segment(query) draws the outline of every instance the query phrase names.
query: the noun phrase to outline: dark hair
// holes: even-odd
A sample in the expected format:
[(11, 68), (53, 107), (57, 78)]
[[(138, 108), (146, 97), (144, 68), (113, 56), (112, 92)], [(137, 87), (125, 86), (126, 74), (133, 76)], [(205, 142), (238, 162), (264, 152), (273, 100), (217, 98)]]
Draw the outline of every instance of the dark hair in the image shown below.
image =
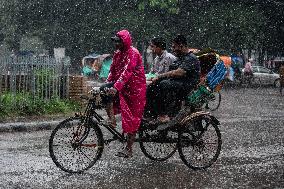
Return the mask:
[(164, 38), (160, 37), (156, 37), (152, 39), (151, 42), (151, 43), (160, 48), (163, 50), (167, 49), (166, 48), (166, 43)]
[(187, 40), (184, 35), (178, 34), (173, 40), (173, 42), (179, 44), (179, 45), (183, 45), (187, 46)]

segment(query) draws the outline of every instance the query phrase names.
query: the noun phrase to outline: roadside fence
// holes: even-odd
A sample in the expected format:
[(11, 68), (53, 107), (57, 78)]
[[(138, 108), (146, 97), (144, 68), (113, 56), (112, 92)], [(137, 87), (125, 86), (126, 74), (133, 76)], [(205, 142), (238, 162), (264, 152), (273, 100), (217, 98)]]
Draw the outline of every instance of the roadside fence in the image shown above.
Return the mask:
[(55, 59), (54, 57), (48, 56), (39, 57), (31, 56), (15, 56), (13, 57), (9, 56), (7, 57), (0, 57), (0, 94), (8, 91), (13, 94), (24, 92), (28, 92), (34, 96), (39, 97), (43, 99), (50, 99), (53, 97), (65, 98), (68, 97), (69, 78), (70, 58)]

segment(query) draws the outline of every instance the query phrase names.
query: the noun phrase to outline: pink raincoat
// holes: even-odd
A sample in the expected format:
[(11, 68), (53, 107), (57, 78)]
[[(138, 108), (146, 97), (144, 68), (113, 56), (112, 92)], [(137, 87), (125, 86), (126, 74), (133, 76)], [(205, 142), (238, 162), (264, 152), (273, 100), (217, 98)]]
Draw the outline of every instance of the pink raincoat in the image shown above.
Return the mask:
[[(136, 48), (132, 47), (132, 40), (130, 34), (127, 30), (122, 30), (116, 34), (122, 39), (124, 46), (124, 50), (118, 50), (114, 53), (113, 62), (110, 68), (110, 72), (107, 81), (110, 82), (115, 82), (114, 86), (117, 90), (119, 95), (119, 102), (117, 103), (114, 102), (114, 109), (116, 110), (120, 109), (121, 113), (122, 121), (122, 128), (124, 133), (134, 133), (138, 130), (143, 114), (146, 101), (146, 80), (144, 72), (144, 67), (142, 63), (142, 58), (139, 52)], [(116, 114), (120, 112), (115, 111)]]

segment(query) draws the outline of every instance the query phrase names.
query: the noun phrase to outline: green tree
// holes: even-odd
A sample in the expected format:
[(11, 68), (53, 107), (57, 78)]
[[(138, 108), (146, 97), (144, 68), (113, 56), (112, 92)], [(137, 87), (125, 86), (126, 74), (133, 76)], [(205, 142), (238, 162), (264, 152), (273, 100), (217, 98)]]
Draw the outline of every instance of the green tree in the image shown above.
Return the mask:
[(0, 21), (2, 27), (1, 32), (4, 37), (4, 42), (8, 45), (9, 49), (11, 49), (18, 50), (22, 33), (21, 27), (23, 26), (20, 22), (19, 17), (20, 19), (20, 11), (19, 2), (16, 0), (6, 1), (2, 0), (1, 3), (0, 16), (1, 14)]
[(188, 37), (195, 47), (208, 47), (224, 49), (239, 48), (237, 49), (246, 48), (253, 48), (261, 46), (264, 42), (264, 37), (267, 20), (263, 12), (259, 10), (257, 6), (245, 6), (244, 4), (234, 3), (214, 3), (209, 6), (205, 4), (197, 4), (194, 6), (189, 7), (185, 10), (181, 10), (182, 17), (188, 20), (188, 25), (182, 30), (187, 30)]
[[(73, 63), (78, 64), (81, 57), (92, 51), (96, 51), (100, 53), (113, 52), (112, 44), (109, 39), (117, 31), (121, 29), (127, 29), (131, 31), (134, 43), (141, 51), (144, 43), (154, 36), (163, 36), (169, 40), (178, 33), (185, 34), (190, 40), (192, 46), (201, 47), (209, 47), (226, 49), (235, 48), (270, 48), (281, 49), (283, 43), (279, 42), (283, 37), (283, 6), (268, 6), (267, 2), (260, 2), (245, 0), (241, 0), (237, 3), (227, 0), (210, 0), (187, 1), (181, 0), (138, 0), (134, 1), (114, 0), (83, 0), (79, 1), (71, 0), (39, 0), (35, 1), (31, 0), (0, 0), (0, 11), (1, 15), (0, 22), (1, 29), (0, 34), (10, 48), (19, 48), (20, 41), (23, 36), (35, 36), (39, 37), (50, 51), (56, 47), (65, 47), (67, 51), (67, 55), (73, 59)], [(279, 45), (275, 46), (277, 40)]]

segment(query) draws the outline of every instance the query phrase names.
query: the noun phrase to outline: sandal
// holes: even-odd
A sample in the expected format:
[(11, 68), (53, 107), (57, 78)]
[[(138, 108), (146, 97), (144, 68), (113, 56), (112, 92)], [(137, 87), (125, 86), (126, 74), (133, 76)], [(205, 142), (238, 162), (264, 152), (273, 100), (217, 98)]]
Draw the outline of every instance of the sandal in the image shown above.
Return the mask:
[(124, 149), (116, 153), (115, 156), (126, 158), (130, 158), (134, 155), (132, 155), (132, 150), (131, 150), (126, 147)]

